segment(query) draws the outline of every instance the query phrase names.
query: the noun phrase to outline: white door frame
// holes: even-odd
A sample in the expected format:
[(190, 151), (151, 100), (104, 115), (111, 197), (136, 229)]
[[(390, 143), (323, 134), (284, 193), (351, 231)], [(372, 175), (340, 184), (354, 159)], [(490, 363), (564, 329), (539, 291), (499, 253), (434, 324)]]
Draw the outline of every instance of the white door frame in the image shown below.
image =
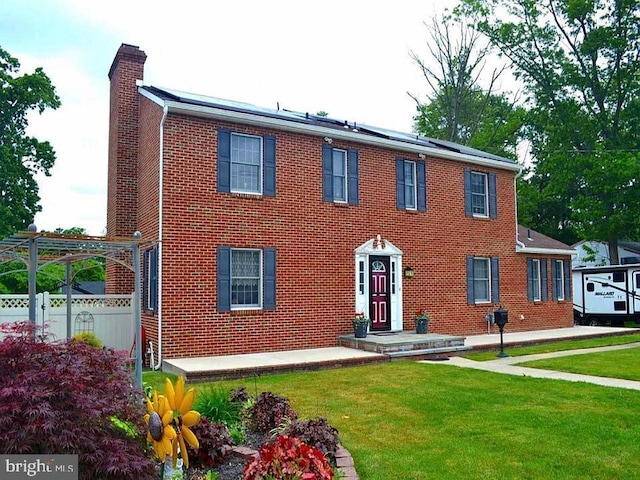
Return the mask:
[(403, 331), (402, 273), (402, 251), (389, 242), (383, 239), (378, 235), (375, 239), (371, 239), (355, 249), (355, 302), (356, 312), (363, 312), (367, 317), (371, 318), (369, 310), (370, 281), (369, 262), (369, 256), (390, 256), (391, 280), (390, 278), (391, 290), (390, 300), (391, 304), (391, 331)]

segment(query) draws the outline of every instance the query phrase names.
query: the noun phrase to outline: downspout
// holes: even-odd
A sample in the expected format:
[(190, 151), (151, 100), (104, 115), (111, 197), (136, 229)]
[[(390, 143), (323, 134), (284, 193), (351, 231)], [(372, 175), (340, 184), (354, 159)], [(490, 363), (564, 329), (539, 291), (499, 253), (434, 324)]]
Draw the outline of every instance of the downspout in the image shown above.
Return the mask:
[(516, 233), (515, 231), (516, 237), (516, 245), (522, 248), (526, 248), (523, 242), (519, 241), (518, 236), (518, 210), (517, 187), (517, 180), (522, 174), (523, 169), (520, 169), (514, 177), (514, 195), (515, 199), (514, 206), (515, 204)]
[(162, 261), (163, 257), (162, 253), (163, 227), (163, 159), (164, 137), (164, 126), (168, 112), (168, 106), (165, 104), (163, 108), (163, 115), (160, 123), (159, 132), (159, 174), (158, 209), (158, 280), (157, 306), (158, 324), (158, 346), (158, 362), (152, 369), (157, 370), (161, 367), (162, 361), (162, 287), (163, 283), (162, 278)]

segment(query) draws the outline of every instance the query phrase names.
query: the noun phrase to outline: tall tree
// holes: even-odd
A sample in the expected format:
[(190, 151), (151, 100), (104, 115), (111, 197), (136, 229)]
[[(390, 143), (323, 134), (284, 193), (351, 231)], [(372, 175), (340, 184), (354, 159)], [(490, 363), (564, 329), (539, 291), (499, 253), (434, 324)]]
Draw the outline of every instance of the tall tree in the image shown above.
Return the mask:
[(517, 107), (504, 94), (497, 94), (497, 82), (505, 68), (497, 68), (486, 74), (485, 69), (491, 51), (479, 32), (468, 23), (462, 21), (454, 22), (452, 18), (434, 16), (430, 24), (425, 23), (429, 36), (427, 44), (429, 57), (425, 60), (412, 50), (409, 54), (421, 70), (428, 86), (427, 101), (423, 102), (415, 95), (409, 94), (416, 102), (417, 114), (414, 118), (414, 130), (424, 135), (469, 146), (502, 156), (515, 158), (519, 132), (523, 122), (523, 110)]
[(534, 161), (534, 169), (523, 194), (530, 195), (525, 203), (537, 206), (541, 214), (530, 218), (533, 227), (541, 227), (537, 222), (547, 221), (542, 231), (552, 235), (560, 229), (567, 235), (609, 242), (611, 263), (618, 263), (617, 239), (639, 235), (640, 225), (640, 0), (547, 0), (540, 2), (525, 0), (463, 0), (456, 12), (465, 18), (479, 18), (478, 27), (513, 65), (520, 79), (524, 82), (531, 108), (527, 129)]
[(27, 115), (29, 111), (36, 110), (41, 114), (47, 107), (57, 109), (60, 102), (48, 77), (41, 68), (37, 68), (34, 73), (18, 75), (20, 67), (19, 61), (0, 47), (0, 239), (19, 230), (25, 230), (33, 220), (36, 212), (40, 211), (38, 188), (34, 175), (39, 172), (49, 176), (55, 161), (55, 153), (49, 142), (39, 140), (26, 134), (28, 124)]

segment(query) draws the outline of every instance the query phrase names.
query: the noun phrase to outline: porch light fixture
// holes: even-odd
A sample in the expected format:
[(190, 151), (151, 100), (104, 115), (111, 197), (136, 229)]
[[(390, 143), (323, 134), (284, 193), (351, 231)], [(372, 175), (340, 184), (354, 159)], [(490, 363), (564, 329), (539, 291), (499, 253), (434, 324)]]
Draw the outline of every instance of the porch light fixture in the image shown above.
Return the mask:
[(331, 145), (333, 143), (333, 139), (329, 137), (324, 137), (324, 141), (329, 144)]
[(419, 153), (418, 155), (420, 159), (424, 160), (426, 157), (427, 156), (423, 153)]
[(404, 277), (409, 278), (414, 277), (415, 273), (415, 270), (411, 267), (408, 267), (404, 268)]

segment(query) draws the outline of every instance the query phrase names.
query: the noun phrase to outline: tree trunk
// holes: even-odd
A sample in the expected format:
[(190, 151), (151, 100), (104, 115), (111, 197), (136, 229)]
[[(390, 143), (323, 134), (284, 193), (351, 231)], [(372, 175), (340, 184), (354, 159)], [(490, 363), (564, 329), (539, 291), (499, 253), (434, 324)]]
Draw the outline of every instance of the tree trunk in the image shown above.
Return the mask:
[(618, 265), (620, 262), (618, 252), (618, 241), (617, 236), (613, 238), (609, 239), (608, 246), (609, 250), (610, 264), (613, 265)]

